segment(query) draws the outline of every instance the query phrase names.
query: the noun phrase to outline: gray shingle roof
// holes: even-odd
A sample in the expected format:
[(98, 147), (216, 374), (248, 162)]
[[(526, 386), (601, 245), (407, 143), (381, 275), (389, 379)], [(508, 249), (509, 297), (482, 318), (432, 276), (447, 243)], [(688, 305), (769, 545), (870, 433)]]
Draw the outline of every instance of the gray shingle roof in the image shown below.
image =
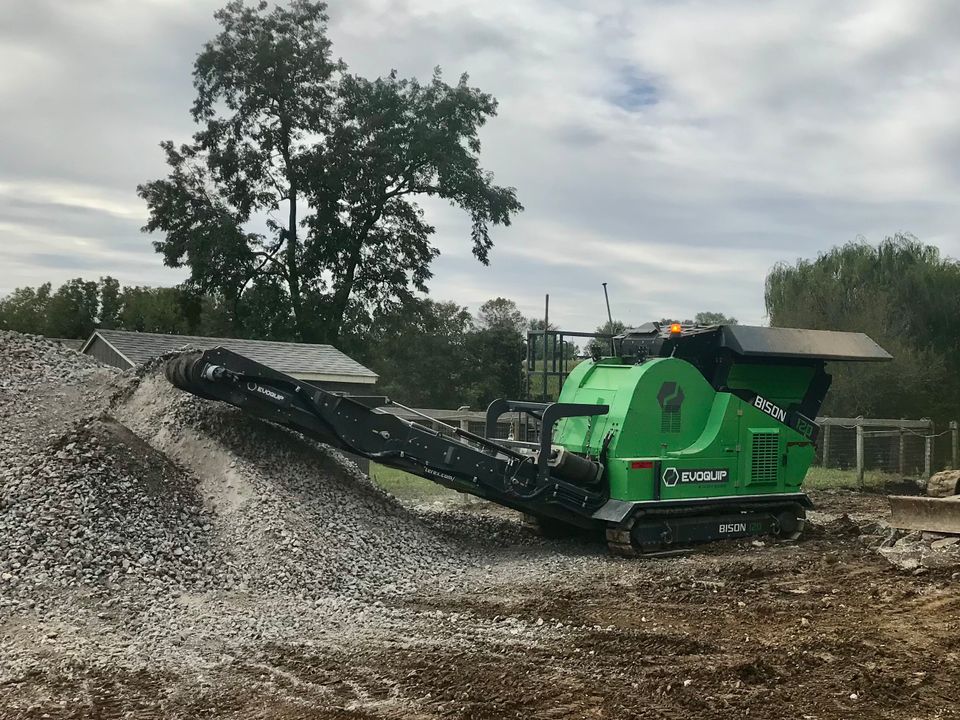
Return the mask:
[(204, 349), (223, 347), (281, 372), (296, 376), (310, 375), (329, 376), (344, 376), (343, 381), (365, 383), (371, 383), (377, 381), (378, 375), (330, 345), (297, 343), (145, 333), (117, 330), (98, 330), (84, 346), (84, 350), (97, 335), (135, 365), (140, 365), (159, 355), (188, 346)]

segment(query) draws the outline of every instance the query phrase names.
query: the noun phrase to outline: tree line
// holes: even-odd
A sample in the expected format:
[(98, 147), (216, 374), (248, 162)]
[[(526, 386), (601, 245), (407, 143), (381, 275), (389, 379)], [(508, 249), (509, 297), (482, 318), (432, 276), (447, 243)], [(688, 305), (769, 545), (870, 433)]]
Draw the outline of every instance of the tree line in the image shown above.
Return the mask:
[(54, 291), (50, 282), (34, 287), (17, 288), (9, 295), (0, 299), (0, 329), (43, 335), (56, 338), (81, 339), (88, 337), (96, 328), (182, 334), (201, 334), (219, 336), (232, 336), (228, 331), (229, 319), (222, 305), (209, 296), (202, 296), (181, 287), (121, 287), (117, 279), (107, 276), (93, 282), (78, 277), (65, 283)]
[[(343, 329), (337, 347), (380, 374), (379, 390), (398, 401), (422, 407), (451, 408), (466, 404), (480, 408), (496, 397), (521, 397), (526, 330), (537, 323), (524, 317), (512, 300), (497, 297), (484, 303), (475, 315), (456, 303), (417, 297), (373, 317), (364, 315)], [(298, 340), (293, 321), (278, 322), (274, 313), (244, 305), (245, 316), (237, 320), (230, 302), (212, 295), (199, 295), (187, 286), (159, 287), (121, 286), (115, 278), (107, 276), (95, 281), (74, 278), (54, 290), (49, 282), (37, 287), (21, 287), (0, 300), (0, 329), (61, 338), (86, 339), (97, 328), (160, 333), (286, 341)]]
[(908, 234), (897, 234), (874, 245), (861, 240), (835, 247), (813, 259), (775, 266), (766, 279), (765, 302), (771, 325), (865, 332), (893, 356), (891, 363), (831, 363), (828, 368), (835, 378), (822, 413), (845, 417), (933, 418), (942, 428), (947, 421), (960, 418), (960, 262), (942, 257), (938, 249)]
[[(526, 331), (544, 329), (543, 319), (525, 317), (514, 301), (500, 296), (483, 303), (475, 314), (457, 303), (417, 297), (374, 316), (362, 314), (345, 325), (336, 346), (380, 375), (379, 390), (397, 401), (421, 407), (451, 408), (466, 404), (480, 409), (496, 397), (523, 397), (524, 368), (527, 360)], [(232, 304), (217, 296), (196, 294), (189, 286), (163, 287), (122, 286), (115, 278), (107, 276), (95, 281), (74, 278), (54, 290), (50, 284), (18, 288), (0, 301), (0, 329), (61, 338), (85, 339), (97, 328), (160, 333), (297, 342), (297, 334), (293, 321), (282, 322), (269, 309), (244, 307), (245, 316), (237, 322)], [(569, 342), (562, 350), (569, 361), (591, 351)], [(597, 333), (620, 333), (628, 326), (617, 320), (597, 327)], [(718, 314), (699, 313), (698, 321), (736, 321)], [(543, 344), (535, 344), (530, 353), (535, 364), (543, 359)], [(602, 342), (597, 352), (609, 355), (609, 345)]]

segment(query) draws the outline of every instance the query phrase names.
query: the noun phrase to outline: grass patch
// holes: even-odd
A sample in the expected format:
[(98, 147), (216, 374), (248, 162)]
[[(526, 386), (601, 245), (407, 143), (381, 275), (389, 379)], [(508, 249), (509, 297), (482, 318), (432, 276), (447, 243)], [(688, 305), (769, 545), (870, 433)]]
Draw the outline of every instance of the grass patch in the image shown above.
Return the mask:
[[(370, 462), (370, 477), (375, 483), (401, 500), (418, 500), (429, 501), (458, 497), (460, 494), (424, 478), (399, 470)], [(822, 490), (835, 489), (858, 490), (857, 475), (855, 470), (815, 467), (810, 468), (803, 483), (803, 490)], [(883, 491), (887, 486), (902, 483), (904, 479), (900, 475), (870, 470), (865, 472), (863, 490)]]
[[(846, 489), (855, 490), (860, 489), (856, 470), (844, 470), (833, 468), (826, 468), (814, 466), (809, 469), (803, 483), (803, 488), (807, 490), (840, 489)], [(886, 473), (881, 471), (867, 470), (864, 474), (863, 488), (881, 490), (890, 484), (902, 482), (903, 478), (896, 474)]]
[(396, 469), (370, 462), (370, 478), (383, 489), (402, 500), (437, 500), (447, 497), (455, 497), (459, 494), (427, 479)]

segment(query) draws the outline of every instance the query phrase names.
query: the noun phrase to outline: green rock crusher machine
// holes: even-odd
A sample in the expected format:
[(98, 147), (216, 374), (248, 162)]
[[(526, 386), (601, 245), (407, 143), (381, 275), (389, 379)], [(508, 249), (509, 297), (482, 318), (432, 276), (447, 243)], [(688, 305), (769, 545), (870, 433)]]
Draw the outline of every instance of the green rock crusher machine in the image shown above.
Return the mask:
[[(800, 486), (814, 457), (819, 429), (815, 420), (831, 382), (827, 362), (890, 360), (890, 356), (865, 334), (731, 325), (703, 327), (662, 326), (652, 323), (617, 336), (612, 343), (613, 356), (580, 362), (565, 380), (557, 403), (497, 400), (488, 407), (483, 436), (457, 428), (446, 434), (387, 412), (388, 397), (342, 395), (297, 380), (223, 348), (180, 355), (167, 362), (166, 375), (176, 386), (204, 398), (219, 400), (343, 450), (527, 513), (547, 532), (578, 527), (602, 532), (613, 552), (630, 555), (668, 551), (697, 542), (762, 535), (794, 540), (803, 532), (805, 512), (812, 505)], [(501, 415), (516, 412), (527, 414), (540, 429), (537, 444), (495, 440), (492, 434)]]

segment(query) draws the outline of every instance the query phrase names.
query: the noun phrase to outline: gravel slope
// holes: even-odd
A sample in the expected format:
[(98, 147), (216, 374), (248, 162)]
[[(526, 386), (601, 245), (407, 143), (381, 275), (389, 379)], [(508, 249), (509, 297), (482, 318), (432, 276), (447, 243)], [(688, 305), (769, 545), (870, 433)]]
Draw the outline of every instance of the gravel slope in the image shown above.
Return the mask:
[(412, 591), (451, 589), (464, 569), (477, 563), (449, 529), (438, 530), (375, 486), (342, 455), (297, 434), (248, 417), (233, 408), (178, 392), (163, 379), (160, 362), (136, 372), (118, 373), (41, 338), (0, 333), (0, 415), (7, 428), (0, 438), (0, 615), (0, 680), (52, 662), (48, 645), (56, 645), (55, 661), (138, 665), (148, 658), (152, 667), (209, 665), (211, 654), (312, 633), (367, 634), (370, 615), (383, 614), (377, 632), (389, 631), (392, 614), (380, 600)]

